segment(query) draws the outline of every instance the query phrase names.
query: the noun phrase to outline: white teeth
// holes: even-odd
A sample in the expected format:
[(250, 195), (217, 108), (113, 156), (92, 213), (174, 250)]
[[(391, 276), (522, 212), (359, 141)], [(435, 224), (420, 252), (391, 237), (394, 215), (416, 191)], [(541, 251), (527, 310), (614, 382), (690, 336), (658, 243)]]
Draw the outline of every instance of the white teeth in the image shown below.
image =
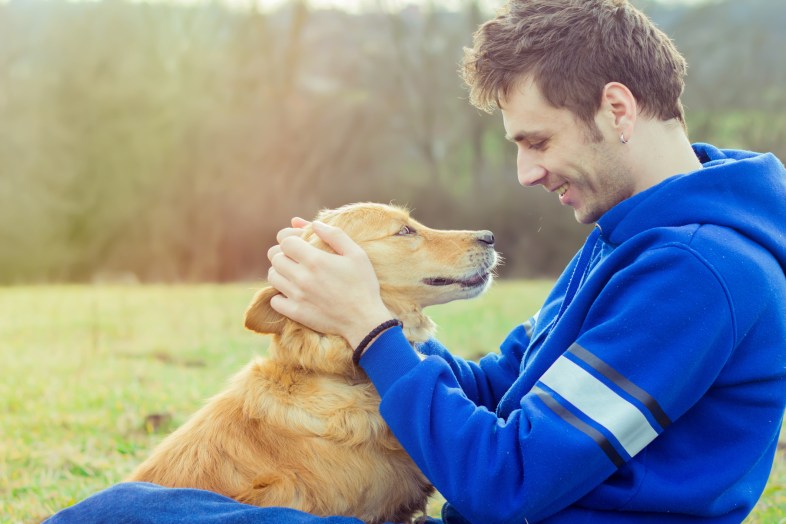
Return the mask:
[(559, 197), (561, 197), (567, 192), (569, 185), (570, 184), (566, 183), (559, 187), (555, 190), (557, 193)]

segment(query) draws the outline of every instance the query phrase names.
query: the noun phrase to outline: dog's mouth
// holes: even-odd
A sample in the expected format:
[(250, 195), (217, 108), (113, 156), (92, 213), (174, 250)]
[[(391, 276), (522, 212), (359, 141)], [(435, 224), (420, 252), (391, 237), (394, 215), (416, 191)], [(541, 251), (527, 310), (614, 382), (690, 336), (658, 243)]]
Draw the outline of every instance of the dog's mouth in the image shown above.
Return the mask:
[(441, 277), (429, 278), (423, 279), (423, 283), (432, 286), (440, 287), (443, 286), (458, 285), (465, 288), (469, 288), (481, 286), (486, 284), (490, 277), (490, 272), (480, 272), (467, 279), (457, 279)]

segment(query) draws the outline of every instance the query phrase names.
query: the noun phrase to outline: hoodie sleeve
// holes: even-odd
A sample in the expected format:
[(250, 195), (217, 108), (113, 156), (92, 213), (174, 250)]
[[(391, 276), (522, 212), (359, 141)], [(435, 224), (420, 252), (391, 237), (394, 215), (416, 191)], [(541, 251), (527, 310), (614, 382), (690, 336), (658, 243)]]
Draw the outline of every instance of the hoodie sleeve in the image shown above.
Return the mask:
[(416, 348), (423, 354), (429, 356), (437, 356), (446, 361), (465, 395), (473, 402), (494, 412), (499, 401), (518, 377), (522, 358), (528, 345), (537, 315), (513, 329), (500, 346), (500, 352), (487, 355), (477, 363), (454, 356), (440, 343), (434, 338)]
[(404, 365), (392, 365), (390, 355), (407, 350), (408, 344), (393, 341), (393, 334), (361, 362), (382, 396), (381, 412), (400, 442), (449, 503), (470, 521), (490, 524), (535, 521), (556, 513), (584, 496), (658, 436), (670, 424), (703, 396), (727, 360), (734, 341), (734, 326), (725, 289), (715, 272), (695, 253), (681, 246), (650, 250), (607, 282), (590, 307), (578, 340), (559, 357), (521, 401), (519, 406), (505, 420), (469, 399), (448, 362), (433, 356)]

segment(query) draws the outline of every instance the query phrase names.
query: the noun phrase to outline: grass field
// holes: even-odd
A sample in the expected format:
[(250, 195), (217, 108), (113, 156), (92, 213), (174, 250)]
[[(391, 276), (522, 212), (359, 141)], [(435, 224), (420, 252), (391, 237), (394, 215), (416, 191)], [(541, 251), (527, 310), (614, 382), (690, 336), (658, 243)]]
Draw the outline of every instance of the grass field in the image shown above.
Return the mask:
[[(37, 523), (47, 516), (121, 480), (167, 432), (179, 425), (253, 355), (263, 353), (268, 340), (242, 329), (242, 314), (252, 294), (254, 285), (201, 286), (53, 286), (0, 288), (0, 523)], [(428, 311), (440, 326), (439, 338), (455, 351), (471, 359), (495, 349), (506, 333), (536, 309), (549, 288), (549, 282), (500, 282), (482, 298), (435, 307)], [(768, 487), (754, 514), (746, 523), (786, 523), (786, 463), (780, 453)]]

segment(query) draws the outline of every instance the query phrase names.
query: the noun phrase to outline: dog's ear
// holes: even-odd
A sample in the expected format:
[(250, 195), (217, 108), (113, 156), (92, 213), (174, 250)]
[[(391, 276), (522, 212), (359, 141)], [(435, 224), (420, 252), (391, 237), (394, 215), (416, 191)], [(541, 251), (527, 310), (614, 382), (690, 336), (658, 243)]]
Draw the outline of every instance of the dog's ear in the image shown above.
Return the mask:
[(281, 334), (286, 320), (284, 316), (274, 310), (270, 305), (270, 299), (279, 292), (274, 288), (269, 286), (262, 289), (256, 293), (245, 313), (245, 327), (250, 330), (263, 334)]

